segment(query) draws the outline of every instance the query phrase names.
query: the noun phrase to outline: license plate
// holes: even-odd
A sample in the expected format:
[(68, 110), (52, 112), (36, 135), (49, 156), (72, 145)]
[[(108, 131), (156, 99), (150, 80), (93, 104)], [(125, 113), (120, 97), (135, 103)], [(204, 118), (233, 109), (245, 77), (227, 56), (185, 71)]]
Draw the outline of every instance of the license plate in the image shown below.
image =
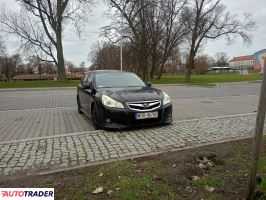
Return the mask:
[(135, 114), (135, 118), (138, 120), (143, 119), (158, 118), (158, 111), (154, 112), (150, 112), (142, 113), (137, 113)]

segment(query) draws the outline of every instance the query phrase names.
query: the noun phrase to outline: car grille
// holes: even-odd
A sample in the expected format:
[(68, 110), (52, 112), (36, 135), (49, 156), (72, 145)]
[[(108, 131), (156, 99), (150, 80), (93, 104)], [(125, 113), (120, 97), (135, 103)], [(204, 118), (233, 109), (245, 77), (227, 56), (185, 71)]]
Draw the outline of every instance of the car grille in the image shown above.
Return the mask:
[(151, 111), (156, 109), (160, 107), (161, 105), (161, 101), (159, 100), (154, 100), (150, 101), (146, 101), (136, 102), (131, 102), (127, 103), (128, 107), (132, 110), (139, 111)]

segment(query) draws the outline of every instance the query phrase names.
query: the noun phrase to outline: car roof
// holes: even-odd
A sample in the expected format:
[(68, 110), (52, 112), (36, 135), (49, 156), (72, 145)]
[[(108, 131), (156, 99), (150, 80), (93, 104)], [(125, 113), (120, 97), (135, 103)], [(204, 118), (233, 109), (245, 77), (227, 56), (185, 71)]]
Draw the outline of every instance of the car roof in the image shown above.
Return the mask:
[(96, 74), (105, 73), (132, 73), (130, 72), (118, 70), (92, 70), (88, 72)]

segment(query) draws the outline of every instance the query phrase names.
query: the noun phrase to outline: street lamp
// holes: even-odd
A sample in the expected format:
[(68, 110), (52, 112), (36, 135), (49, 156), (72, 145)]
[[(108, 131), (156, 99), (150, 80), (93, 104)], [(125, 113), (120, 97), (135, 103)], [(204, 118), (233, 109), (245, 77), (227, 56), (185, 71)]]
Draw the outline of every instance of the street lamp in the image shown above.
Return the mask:
[(120, 69), (122, 72), (123, 68), (123, 14), (121, 14), (121, 33), (120, 48)]

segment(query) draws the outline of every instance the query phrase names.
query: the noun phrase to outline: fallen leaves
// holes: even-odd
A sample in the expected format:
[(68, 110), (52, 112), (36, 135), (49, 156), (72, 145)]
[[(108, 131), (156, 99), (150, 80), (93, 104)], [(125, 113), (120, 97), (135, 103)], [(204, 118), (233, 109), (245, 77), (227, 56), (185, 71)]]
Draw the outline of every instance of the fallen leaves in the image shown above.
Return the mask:
[(200, 179), (200, 177), (198, 176), (192, 176), (192, 180), (196, 181)]
[(103, 187), (99, 187), (95, 189), (92, 193), (94, 194), (98, 194), (103, 192)]
[(213, 192), (214, 190), (214, 188), (213, 187), (209, 187), (207, 184), (204, 188), (205, 190), (209, 192)]
[[(91, 193), (95, 194), (99, 194), (103, 192), (103, 190), (104, 192), (103, 187), (99, 187), (97, 188)], [(109, 195), (113, 194), (113, 191), (109, 189), (110, 190), (107, 190), (106, 194)]]
[(210, 170), (208, 169), (210, 169), (215, 165), (213, 161), (204, 156), (202, 159), (198, 158), (195, 159), (200, 163), (198, 164), (199, 168), (204, 169)]
[(108, 190), (107, 193), (107, 195), (110, 195), (114, 192), (112, 190)]

